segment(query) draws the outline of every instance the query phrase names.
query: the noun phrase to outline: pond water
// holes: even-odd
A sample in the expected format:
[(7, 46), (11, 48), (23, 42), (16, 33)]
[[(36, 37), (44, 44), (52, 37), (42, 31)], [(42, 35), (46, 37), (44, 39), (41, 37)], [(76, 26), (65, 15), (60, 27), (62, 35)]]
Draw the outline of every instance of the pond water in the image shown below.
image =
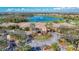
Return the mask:
[(52, 17), (46, 16), (33, 16), (31, 17), (27, 17), (28, 20), (29, 18), (29, 22), (47, 22), (52, 21), (63, 20), (63, 18)]

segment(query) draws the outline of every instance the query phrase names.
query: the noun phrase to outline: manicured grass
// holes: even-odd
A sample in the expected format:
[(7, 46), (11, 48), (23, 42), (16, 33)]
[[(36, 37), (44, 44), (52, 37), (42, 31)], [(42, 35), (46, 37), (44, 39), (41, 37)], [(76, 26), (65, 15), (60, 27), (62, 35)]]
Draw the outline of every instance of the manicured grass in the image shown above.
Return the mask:
[(35, 38), (36, 40), (43, 41), (47, 40), (51, 38), (51, 35), (50, 34), (46, 34), (44, 35), (37, 35)]

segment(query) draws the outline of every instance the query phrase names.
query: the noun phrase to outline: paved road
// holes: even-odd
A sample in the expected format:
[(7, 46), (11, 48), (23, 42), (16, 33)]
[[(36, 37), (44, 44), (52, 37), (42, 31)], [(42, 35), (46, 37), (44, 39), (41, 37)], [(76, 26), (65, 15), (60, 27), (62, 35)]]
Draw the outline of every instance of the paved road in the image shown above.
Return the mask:
[(41, 46), (39, 47), (46, 45), (50, 45), (54, 43), (58, 42), (59, 38), (60, 40), (60, 34), (59, 36), (57, 32), (52, 32), (51, 35), (52, 33), (52, 37), (48, 40), (44, 41), (32, 40), (32, 42), (27, 45), (29, 45), (33, 47), (36, 47)]

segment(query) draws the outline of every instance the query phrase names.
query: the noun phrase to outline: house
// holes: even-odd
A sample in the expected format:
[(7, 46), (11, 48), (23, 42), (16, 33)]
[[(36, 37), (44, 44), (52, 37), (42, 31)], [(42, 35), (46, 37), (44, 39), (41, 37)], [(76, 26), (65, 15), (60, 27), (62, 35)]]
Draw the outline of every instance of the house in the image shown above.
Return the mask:
[[(1, 24), (0, 25), (1, 26), (5, 27), (17, 25), (16, 23), (3, 23)], [(7, 24), (7, 25), (6, 26), (6, 24)]]
[(60, 33), (60, 29), (63, 28), (72, 29), (76, 28), (76, 26), (68, 23), (53, 23), (53, 25), (52, 26), (55, 31), (59, 31)]
[(17, 23), (17, 25), (21, 28), (30, 27), (30, 23), (28, 22), (20, 22), (22, 23)]
[(35, 28), (37, 28), (45, 32), (47, 31), (47, 29), (45, 25), (45, 23), (39, 22), (37, 23), (35, 23)]
[(68, 23), (53, 23), (53, 27), (56, 28), (63, 28), (61, 27), (66, 28), (74, 28), (76, 26)]

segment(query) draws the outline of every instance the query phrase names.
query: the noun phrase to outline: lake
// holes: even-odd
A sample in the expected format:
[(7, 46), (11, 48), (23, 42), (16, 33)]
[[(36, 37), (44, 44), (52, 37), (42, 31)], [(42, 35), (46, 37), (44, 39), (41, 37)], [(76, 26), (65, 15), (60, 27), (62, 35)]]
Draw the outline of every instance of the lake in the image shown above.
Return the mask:
[(47, 22), (54, 21), (63, 20), (63, 18), (52, 17), (46, 16), (33, 16), (31, 17), (27, 17), (28, 20), (29, 18), (29, 22)]

